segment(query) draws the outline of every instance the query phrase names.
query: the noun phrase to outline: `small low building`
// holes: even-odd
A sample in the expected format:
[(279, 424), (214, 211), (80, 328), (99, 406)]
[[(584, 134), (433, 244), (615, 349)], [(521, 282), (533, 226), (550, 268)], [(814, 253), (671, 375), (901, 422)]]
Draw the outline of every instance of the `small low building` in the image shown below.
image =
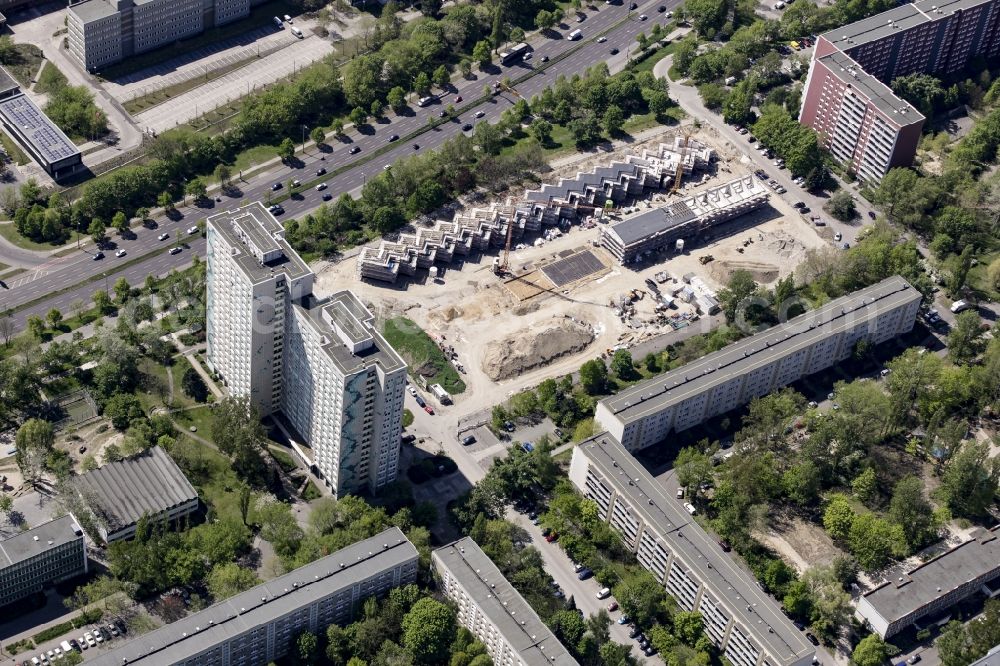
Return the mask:
[(105, 465), (80, 476), (76, 481), (77, 490), (92, 513), (102, 538), (108, 543), (134, 537), (138, 520), (144, 516), (156, 521), (175, 522), (195, 512), (199, 507), (199, 495), (177, 465), (162, 448), (155, 446), (138, 456)]
[(4, 70), (0, 67), (0, 125), (39, 165), (57, 181), (67, 178), (83, 169), (82, 155), (77, 146), (20, 90), (16, 81)]
[(83, 532), (74, 516), (68, 514), (0, 541), (0, 607), (6, 606), (59, 582), (87, 573), (88, 565)]
[(870, 625), (872, 630), (884, 639), (895, 635), (921, 620), (939, 614), (976, 593), (994, 597), (1000, 577), (1000, 525), (990, 530), (982, 530), (973, 538), (912, 569), (883, 583), (860, 598), (856, 615)]

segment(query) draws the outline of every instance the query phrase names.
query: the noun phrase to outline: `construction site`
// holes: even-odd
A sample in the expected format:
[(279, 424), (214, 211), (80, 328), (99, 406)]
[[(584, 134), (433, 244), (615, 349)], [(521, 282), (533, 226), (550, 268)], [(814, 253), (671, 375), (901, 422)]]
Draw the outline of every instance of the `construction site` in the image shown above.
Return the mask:
[(534, 190), (506, 193), (503, 199), (459, 209), (451, 219), (415, 225), (391, 241), (383, 240), (319, 272), (320, 289), (350, 284), (381, 320), (405, 314), (441, 345), (453, 346), (468, 389), (454, 399), (492, 405), (497, 399), (554, 376), (577, 370), (582, 361), (665, 334), (709, 330), (718, 322), (718, 294), (734, 270), (748, 270), (765, 288), (793, 271), (808, 251), (827, 245), (805, 218), (779, 197), (769, 197), (766, 187), (735, 154), (729, 154), (696, 135), (679, 133), (627, 147), (628, 153), (590, 155), (554, 170), (549, 183)]

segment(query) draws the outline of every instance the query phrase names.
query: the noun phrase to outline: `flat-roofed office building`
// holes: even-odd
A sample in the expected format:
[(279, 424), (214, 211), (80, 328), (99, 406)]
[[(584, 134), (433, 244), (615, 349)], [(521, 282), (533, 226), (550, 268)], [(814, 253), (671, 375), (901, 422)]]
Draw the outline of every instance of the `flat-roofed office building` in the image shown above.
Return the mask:
[(886, 581), (860, 597), (857, 608), (857, 616), (869, 624), (873, 631), (883, 638), (889, 638), (925, 618), (944, 611), (965, 599), (980, 592), (988, 596), (1000, 596), (1000, 530), (1000, 525), (990, 530), (981, 530), (969, 540), (910, 570)]
[(70, 514), (58, 518), (0, 541), (0, 607), (6, 606), (56, 583), (87, 573), (88, 563), (83, 532), (75, 518)]
[(595, 411), (595, 422), (630, 451), (640, 450), (664, 440), (671, 432), (679, 432), (737, 408), (813, 373), (823, 370), (850, 356), (859, 341), (876, 344), (893, 339), (911, 330), (923, 296), (901, 277), (895, 276), (826, 304), (676, 369), (637, 384), (599, 402)]
[(280, 412), (311, 448), (313, 457), (309, 462), (336, 496), (367, 489), (376, 490), (396, 479), (407, 366), (377, 330), (373, 314), (348, 290), (320, 299), (312, 294), (315, 276), (284, 238), (284, 229), (259, 201), (235, 210), (216, 214), (207, 220), (207, 358), (209, 366), (222, 377), (233, 395), (246, 396), (264, 416)]
[(290, 653), (298, 636), (305, 630), (317, 634), (332, 624), (343, 625), (349, 623), (365, 599), (384, 596), (392, 588), (415, 582), (418, 568), (418, 551), (398, 528), (393, 527), (265, 583), (134, 639), (89, 661), (92, 666), (120, 666), (124, 664), (144, 666), (262, 666)]
[(484, 644), (495, 665), (502, 666), (579, 666), (577, 662), (473, 539), (466, 537), (432, 552), (432, 564), (441, 582), (442, 591), (458, 606), (458, 620)]
[(569, 478), (583, 495), (597, 504), (600, 517), (618, 532), (623, 543), (676, 601), (681, 610), (701, 612), (706, 634), (733, 666), (807, 666), (815, 656), (815, 649), (783, 613), (776, 602), (759, 588), (751, 573), (739, 567), (681, 506), (680, 502), (665, 496), (659, 483), (609, 433), (603, 433), (581, 443), (573, 449)]

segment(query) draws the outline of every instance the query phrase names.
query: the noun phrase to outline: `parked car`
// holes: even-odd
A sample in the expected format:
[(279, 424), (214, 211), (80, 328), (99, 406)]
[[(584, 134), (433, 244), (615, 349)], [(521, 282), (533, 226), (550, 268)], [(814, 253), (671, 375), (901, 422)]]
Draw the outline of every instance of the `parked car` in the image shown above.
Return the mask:
[(435, 411), (434, 413), (433, 407), (426, 403), (423, 407), (424, 411), (430, 415), (434, 415)]
[(596, 592), (596, 597), (601, 600), (605, 599), (611, 595), (611, 591), (609, 587), (605, 587)]
[(466, 435), (460, 442), (465, 446), (470, 446), (476, 442), (476, 438), (471, 435)]
[(578, 580), (586, 580), (593, 576), (593, 572), (589, 567), (585, 567), (577, 573)]
[(546, 537), (545, 535), (545, 540), (550, 543), (556, 541), (558, 537), (558, 533), (554, 532), (550, 532)]
[(612, 601), (607, 607), (608, 612), (613, 612), (617, 610), (618, 610), (619, 606), (617, 602), (618, 601)]
[(682, 499), (684, 496), (684, 488), (682, 487), (678, 487), (676, 494), (677, 499)]
[(684, 502), (683, 505), (685, 509), (690, 513), (688, 514), (694, 515), (696, 514), (696, 510), (694, 506), (688, 502)]
[(525, 452), (530, 453), (534, 450), (534, 447), (532, 442), (526, 442), (522, 443), (522, 448)]

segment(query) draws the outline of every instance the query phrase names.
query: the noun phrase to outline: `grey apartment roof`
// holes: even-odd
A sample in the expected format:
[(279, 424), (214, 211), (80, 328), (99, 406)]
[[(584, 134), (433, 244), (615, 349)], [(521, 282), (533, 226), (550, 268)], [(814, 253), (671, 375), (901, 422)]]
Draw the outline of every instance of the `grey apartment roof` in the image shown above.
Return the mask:
[(526, 192), (525, 198), (529, 201), (536, 202), (546, 202), (553, 199), (567, 201), (572, 193), (583, 193), (587, 187), (602, 188), (604, 182), (612, 182), (619, 183), (623, 175), (634, 177), (639, 174), (640, 167), (635, 164), (617, 162), (605, 167), (598, 167), (591, 173), (578, 173), (575, 178), (560, 180), (559, 184), (545, 184), (538, 190)]
[(79, 154), (78, 147), (27, 97), (22, 93), (0, 101), (0, 113), (7, 124), (27, 141), (38, 155), (50, 164)]
[(986, 655), (969, 665), (971, 666), (1000, 666), (1000, 644), (990, 649)]
[(781, 612), (776, 602), (760, 589), (751, 574), (738, 567), (680, 505), (677, 500), (667, 498), (658, 482), (610, 435), (602, 433), (578, 445), (581, 454), (586, 455), (591, 464), (605, 477), (664, 542), (667, 547), (679, 558), (728, 610), (756, 642), (776, 659), (786, 663), (796, 661), (814, 652), (814, 648)]
[(96, 503), (91, 509), (102, 514), (108, 522), (108, 531), (113, 531), (137, 522), (144, 514), (155, 515), (198, 498), (197, 492), (180, 469), (163, 449), (155, 445), (146, 452), (133, 458), (110, 463), (82, 475), (76, 481), (78, 490), (86, 501)]
[(961, 544), (922, 564), (898, 578), (886, 582), (863, 596), (881, 616), (890, 623), (908, 616), (973, 579), (983, 576), (1000, 576), (1000, 525), (968, 541)]
[(112, 16), (118, 13), (116, 9), (109, 3), (104, 0), (85, 0), (87, 1), (68, 6), (68, 10), (77, 16), (81, 22), (85, 24), (94, 21)]
[(121, 666), (126, 663), (154, 666), (181, 663), (202, 652), (253, 629), (334, 594), (380, 573), (414, 560), (418, 557), (417, 550), (397, 527), (393, 527), (367, 539), (363, 540), (281, 576), (135, 639), (88, 662), (91, 666)]
[(82, 532), (75, 519), (72, 515), (69, 514), (45, 523), (4, 540), (0, 541), (0, 568), (4, 568), (32, 558), (46, 551), (82, 538)]
[[(320, 300), (310, 295), (305, 301), (292, 306), (303, 313), (316, 330), (329, 341), (322, 348), (346, 376), (372, 364), (378, 364), (386, 374), (406, 366), (405, 362), (377, 330), (374, 317), (352, 292), (345, 290)], [(372, 345), (356, 353), (346, 347), (324, 318), (325, 313), (356, 343), (370, 338)]]
[(666, 231), (672, 228), (694, 220), (697, 216), (685, 202), (681, 201), (659, 208), (655, 208), (639, 215), (619, 222), (611, 226), (612, 231), (618, 236), (626, 247), (632, 244)]
[(919, 25), (944, 18), (959, 9), (965, 10), (994, 0), (920, 0), (911, 4), (903, 4), (876, 15), (833, 29), (821, 36), (843, 50), (848, 50), (872, 41), (876, 41), (907, 30)]
[(11, 91), (15, 91), (19, 89), (19, 85), (17, 82), (4, 68), (0, 67), (0, 95)]
[(465, 537), (432, 552), (432, 559), (440, 566), (447, 568), (460, 583), (463, 589), (516, 653), (523, 666), (578, 666), (578, 662), (573, 658), (531, 607), (503, 575), (493, 562), (470, 537)]
[[(295, 279), (311, 273), (310, 269), (285, 239), (283, 227), (265, 207), (261, 202), (257, 201), (234, 210), (221, 212), (208, 218), (207, 222), (223, 236), (229, 245), (241, 251), (235, 259), (236, 263), (254, 284), (271, 279), (275, 273), (285, 273), (289, 279)], [(275, 260), (262, 263), (250, 252), (234, 229), (238, 228), (262, 249), (280, 251), (280, 256)]]
[(871, 102), (895, 124), (902, 126), (923, 122), (925, 117), (907, 102), (896, 96), (890, 88), (876, 78), (865, 72), (859, 64), (844, 53), (837, 51), (819, 59), (834, 76), (858, 91)]
[(692, 395), (768, 364), (798, 348), (808, 345), (908, 301), (921, 298), (921, 294), (901, 277), (894, 276), (876, 284), (831, 301), (817, 309), (795, 317), (789, 321), (727, 346), (698, 360), (640, 383), (601, 401), (610, 411), (626, 422), (648, 415), (683, 400)]

